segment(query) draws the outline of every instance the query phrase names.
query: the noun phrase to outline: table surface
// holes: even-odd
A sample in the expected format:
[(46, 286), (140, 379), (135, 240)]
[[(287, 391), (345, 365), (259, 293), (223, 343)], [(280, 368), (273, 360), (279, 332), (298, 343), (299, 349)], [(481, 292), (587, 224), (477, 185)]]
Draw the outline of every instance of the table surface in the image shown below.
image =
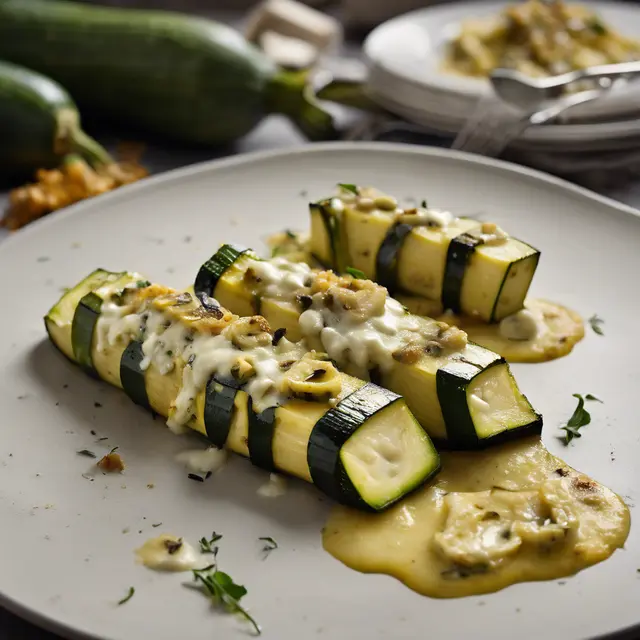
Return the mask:
[[(293, 148), (305, 144), (303, 137), (284, 119), (278, 116), (270, 116), (249, 135), (224, 152), (163, 147), (155, 145), (148, 145), (143, 160), (146, 167), (154, 174), (195, 163), (231, 155), (261, 150)], [(0, 640), (61, 640), (58, 636), (40, 629), (21, 619), (0, 607)], [(640, 176), (637, 180), (606, 194), (625, 203), (640, 209)], [(117, 139), (114, 135), (107, 134), (103, 136), (97, 136), (107, 148), (113, 148)], [(0, 211), (3, 211), (7, 203), (8, 193), (0, 191)], [(9, 235), (6, 230), (0, 228), (0, 241)]]

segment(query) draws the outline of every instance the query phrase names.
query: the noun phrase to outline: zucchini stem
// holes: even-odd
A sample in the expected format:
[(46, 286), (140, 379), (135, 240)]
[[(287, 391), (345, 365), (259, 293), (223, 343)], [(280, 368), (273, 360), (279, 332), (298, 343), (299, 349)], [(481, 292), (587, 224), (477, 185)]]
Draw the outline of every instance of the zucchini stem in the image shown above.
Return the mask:
[(289, 117), (307, 138), (313, 141), (337, 138), (339, 134), (334, 123), (333, 116), (322, 108), (315, 97), (312, 87), (307, 81), (307, 72), (282, 71), (273, 77), (267, 89), (267, 107), (269, 112), (283, 114)]
[(87, 134), (82, 129), (78, 128), (70, 132), (69, 143), (70, 151), (81, 156), (93, 167), (101, 166), (112, 164), (114, 160), (102, 145), (101, 145), (93, 138)]

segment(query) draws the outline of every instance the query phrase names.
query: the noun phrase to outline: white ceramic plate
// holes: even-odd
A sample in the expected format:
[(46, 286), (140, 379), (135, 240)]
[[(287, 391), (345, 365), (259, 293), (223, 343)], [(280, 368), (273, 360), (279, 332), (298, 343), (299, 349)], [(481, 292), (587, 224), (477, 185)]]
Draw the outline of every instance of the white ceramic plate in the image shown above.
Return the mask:
[[(460, 76), (444, 72), (441, 68), (448, 42), (459, 33), (462, 21), (475, 17), (497, 15), (510, 3), (504, 0), (467, 3), (455, 3), (418, 10), (391, 20), (375, 29), (365, 41), (365, 52), (371, 67), (370, 83), (373, 92), (413, 109), (424, 111), (424, 118), (431, 115), (453, 118), (461, 125), (472, 113), (478, 100), (483, 96), (491, 94), (488, 80)], [(573, 130), (570, 124), (545, 126), (531, 129), (525, 135), (531, 139), (550, 137), (552, 143), (562, 143), (568, 138), (598, 136), (608, 121), (637, 111), (640, 94), (640, 85), (637, 83), (617, 88), (600, 100), (571, 109), (571, 121), (597, 118), (605, 121), (592, 131), (589, 124), (575, 124), (581, 130)], [(600, 2), (583, 2), (603, 17), (605, 21), (626, 35), (637, 36), (640, 31), (640, 9), (630, 3)], [(624, 131), (611, 130), (609, 136), (624, 135)]]
[[(637, 426), (638, 351), (637, 340), (638, 295), (635, 279), (640, 270), (640, 221), (632, 210), (552, 178), (504, 163), (438, 149), (364, 143), (311, 146), (298, 151), (250, 155), (169, 173), (61, 212), (16, 234), (0, 247), (4, 302), (0, 322), (0, 405), (3, 409), (0, 454), (0, 603), (63, 634), (112, 640), (244, 639), (246, 630), (236, 619), (212, 610), (204, 597), (180, 586), (189, 576), (157, 574), (135, 564), (133, 550), (145, 539), (167, 530), (193, 542), (214, 530), (222, 533), (220, 567), (249, 588), (246, 604), (264, 627), (264, 639), (332, 638), (337, 640), (411, 638), (437, 633), (437, 638), (466, 638), (574, 640), (608, 633), (640, 622), (640, 540), (634, 528), (624, 551), (566, 581), (520, 584), (493, 595), (441, 601), (420, 597), (389, 576), (359, 575), (322, 551), (320, 532), (331, 505), (310, 486), (292, 480), (288, 494), (272, 501), (255, 495), (266, 475), (239, 458), (204, 485), (191, 481), (173, 459), (175, 452), (194, 446), (195, 436), (178, 438), (131, 403), (123, 393), (89, 378), (58, 354), (46, 339), (41, 318), (65, 286), (74, 284), (94, 267), (137, 270), (167, 284), (188, 285), (200, 263), (226, 240), (259, 247), (265, 234), (284, 227), (307, 227), (306, 201), (326, 195), (336, 182), (372, 183), (401, 196), (427, 197), (434, 206), (465, 212), (481, 211), (542, 249), (543, 258), (532, 291), (566, 303), (587, 316), (597, 312), (606, 319), (604, 338), (590, 332), (571, 356), (548, 364), (515, 367), (521, 386), (545, 417), (545, 440), (552, 451), (617, 491), (633, 504), (640, 485), (640, 438)], [(593, 408), (594, 419), (580, 440), (566, 449), (555, 438), (557, 427), (574, 410), (573, 392), (594, 393), (606, 402)], [(118, 445), (128, 467), (123, 476), (99, 476), (92, 482), (82, 477), (92, 462), (75, 452), (85, 447), (101, 453)], [(261, 558), (258, 536), (274, 536), (281, 546), (266, 561)], [(133, 585), (137, 594), (123, 607), (114, 605)]]
[[(513, 148), (539, 150), (549, 153), (558, 152), (562, 153), (573, 152), (615, 151), (623, 149), (636, 148), (640, 145), (640, 119), (634, 119), (587, 124), (561, 124), (549, 126), (544, 125), (529, 128), (510, 144)], [(407, 102), (397, 102), (385, 94), (380, 94), (370, 88), (369, 94), (380, 105), (406, 120), (445, 134), (456, 135), (464, 125), (465, 119), (450, 113), (438, 113), (409, 106)]]

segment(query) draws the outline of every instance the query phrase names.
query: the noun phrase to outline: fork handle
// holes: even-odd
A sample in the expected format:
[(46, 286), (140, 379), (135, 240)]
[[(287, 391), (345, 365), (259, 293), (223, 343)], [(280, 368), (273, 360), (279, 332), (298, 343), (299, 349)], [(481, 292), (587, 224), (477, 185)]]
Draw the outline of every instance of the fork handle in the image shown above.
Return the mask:
[(626, 77), (628, 79), (640, 77), (640, 61), (633, 61), (630, 62), (591, 66), (581, 70), (561, 75), (554, 78), (554, 84), (560, 85), (585, 79), (616, 78)]

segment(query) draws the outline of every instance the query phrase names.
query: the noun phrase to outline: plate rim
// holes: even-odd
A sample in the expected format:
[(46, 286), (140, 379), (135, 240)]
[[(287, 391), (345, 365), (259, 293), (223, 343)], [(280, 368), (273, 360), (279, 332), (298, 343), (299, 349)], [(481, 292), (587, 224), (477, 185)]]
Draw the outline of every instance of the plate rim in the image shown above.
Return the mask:
[[(338, 152), (365, 151), (402, 153), (419, 157), (446, 158), (481, 167), (490, 167), (495, 170), (545, 183), (569, 192), (578, 197), (601, 204), (611, 210), (640, 219), (640, 210), (547, 173), (505, 161), (440, 147), (412, 145), (403, 143), (342, 141), (310, 144), (300, 147), (243, 153), (237, 155), (201, 162), (153, 175), (138, 182), (73, 205), (64, 210), (37, 220), (18, 232), (12, 234), (0, 241), (0, 248), (10, 246), (51, 225), (70, 217), (81, 215), (87, 210), (100, 206), (104, 203), (127, 199), (131, 194), (142, 193), (159, 185), (214, 171), (290, 156)], [(93, 634), (23, 604), (4, 591), (0, 591), (0, 606), (15, 615), (45, 630), (73, 640), (108, 640), (109, 636)], [(632, 638), (640, 628), (640, 622), (623, 628), (596, 636), (590, 636), (588, 640), (623, 640)]]

